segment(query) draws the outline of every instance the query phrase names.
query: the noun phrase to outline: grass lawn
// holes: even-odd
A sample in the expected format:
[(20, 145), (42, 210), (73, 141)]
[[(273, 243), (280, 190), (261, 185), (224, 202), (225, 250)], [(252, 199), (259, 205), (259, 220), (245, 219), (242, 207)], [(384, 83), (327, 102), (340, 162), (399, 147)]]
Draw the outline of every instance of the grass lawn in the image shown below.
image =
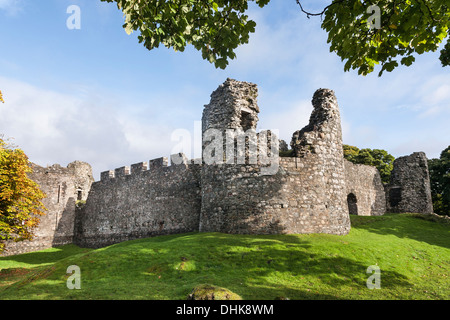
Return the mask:
[[(379, 217), (366, 217), (352, 216), (352, 230), (347, 236), (321, 234), (299, 235), (233, 235), (217, 233), (194, 233), (156, 237), (125, 242), (100, 249), (85, 249), (71, 245), (20, 255), (0, 258), (0, 299), (167, 299), (174, 300), (185, 299), (196, 285), (209, 284), (229, 289), (244, 299), (269, 300), (287, 296), (290, 300), (306, 299), (450, 299), (450, 224), (418, 219), (414, 214), (391, 214)], [(69, 290), (66, 285), (68, 277), (67, 266), (77, 265), (81, 272), (81, 290)], [(380, 289), (368, 289), (365, 282), (373, 274), (365, 272), (370, 265), (380, 267)]]

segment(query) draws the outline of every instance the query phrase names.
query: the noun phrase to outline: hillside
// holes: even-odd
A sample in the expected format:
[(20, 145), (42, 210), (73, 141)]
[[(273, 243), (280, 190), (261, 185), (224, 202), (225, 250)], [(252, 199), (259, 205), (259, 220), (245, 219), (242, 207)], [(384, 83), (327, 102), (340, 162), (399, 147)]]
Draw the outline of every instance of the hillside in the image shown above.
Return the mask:
[[(392, 214), (378, 217), (352, 216), (352, 230), (347, 236), (321, 234), (301, 235), (233, 235), (217, 233), (194, 233), (166, 236), (130, 241), (95, 250), (79, 248), (72, 245), (21, 255), (0, 258), (0, 299), (154, 299), (173, 300), (186, 299), (194, 287), (200, 284), (211, 284), (229, 289), (244, 299), (260, 300), (286, 298), (291, 300), (308, 299), (450, 299), (450, 225), (444, 222), (428, 221), (411, 214)], [(81, 290), (69, 290), (66, 285), (68, 277), (66, 270), (69, 265), (78, 265), (81, 271)], [(380, 270), (380, 289), (367, 289), (366, 282), (370, 274), (366, 273), (368, 266), (378, 266)]]

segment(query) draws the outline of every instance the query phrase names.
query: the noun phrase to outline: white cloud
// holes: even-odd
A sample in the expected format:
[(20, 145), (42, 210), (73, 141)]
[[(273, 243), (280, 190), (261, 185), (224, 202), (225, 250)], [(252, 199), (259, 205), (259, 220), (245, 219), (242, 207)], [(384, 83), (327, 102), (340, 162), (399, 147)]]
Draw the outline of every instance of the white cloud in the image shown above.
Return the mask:
[(329, 58), (329, 54), (326, 44), (326, 37), (323, 31), (320, 29), (319, 20), (307, 20), (299, 10), (298, 14), (286, 15), (284, 20), (275, 22), (269, 21), (270, 17), (270, 10), (277, 9), (269, 7), (273, 4), (269, 4), (269, 6), (263, 9), (254, 9), (249, 11), (250, 18), (256, 22), (255, 33), (250, 35), (249, 43), (241, 46), (236, 50), (237, 60), (231, 62), (228, 69), (232, 72), (241, 72), (244, 70), (251, 70), (258, 73), (270, 75), (271, 79), (283, 78), (290, 76), (312, 71), (313, 66), (326, 62), (322, 54), (318, 54), (318, 50), (310, 50), (320, 46), (326, 48), (326, 52)]
[(422, 105), (421, 112), (418, 117), (422, 119), (423, 118), (442, 116), (449, 117), (450, 113), (450, 85), (446, 83), (441, 84), (437, 84), (434, 89), (429, 85), (429, 91), (424, 93), (423, 97), (421, 101)]
[(443, 84), (436, 88), (432, 94), (432, 99), (430, 102), (433, 104), (438, 104), (444, 102), (444, 101), (448, 103), (449, 100), (450, 102), (450, 85), (448, 84)]
[(13, 15), (21, 11), (22, 9), (22, 0), (0, 0), (0, 11), (5, 11), (7, 14), (12, 15)]
[(348, 144), (351, 142), (349, 142), (352, 136), (352, 132), (353, 132), (351, 124), (346, 119), (346, 118), (341, 115), (341, 125), (343, 142), (344, 144)]
[(413, 137), (406, 139), (398, 139), (390, 152), (392, 154), (397, 157), (399, 156), (408, 155), (413, 152), (417, 152), (421, 151), (425, 153), (428, 159), (435, 158), (439, 158), (441, 152), (450, 145), (450, 141), (443, 139), (434, 139), (426, 136), (424, 137)]
[[(366, 77), (358, 76), (355, 71), (344, 73), (341, 59), (329, 51), (325, 33), (320, 27), (320, 18), (307, 19), (298, 9), (294, 1), (292, 7), (298, 11), (277, 15), (272, 14), (286, 8), (284, 2), (271, 2), (267, 8), (254, 10), (248, 15), (257, 22), (256, 33), (251, 35), (249, 44), (238, 48), (236, 61), (232, 61), (226, 71), (218, 71), (200, 67), (176, 88), (155, 89), (137, 93), (121, 92), (120, 101), (116, 96), (108, 97), (111, 92), (95, 93), (91, 85), (77, 86), (65, 93), (42, 89), (22, 82), (0, 77), (0, 88), (4, 93), (6, 104), (0, 104), (0, 132), (16, 138), (16, 143), (27, 152), (33, 160), (43, 165), (58, 162), (64, 165), (77, 159), (91, 163), (97, 172), (169, 154), (174, 144), (169, 138), (174, 129), (182, 128), (192, 132), (193, 120), (200, 120), (202, 109), (214, 87), (204, 79), (219, 78), (222, 82), (228, 76), (240, 80), (256, 82), (260, 89), (259, 103), (261, 110), (258, 129), (280, 129), (280, 137), (289, 143), (293, 132), (307, 125), (312, 109), (310, 100), (315, 89), (327, 87), (335, 91), (340, 106), (344, 142), (360, 147), (379, 147), (394, 153), (407, 154), (421, 150), (431, 153), (441, 151), (450, 133), (447, 125), (450, 105), (450, 75), (433, 66), (439, 61), (434, 57), (417, 62), (408, 68), (402, 67), (378, 79), (376, 72)], [(20, 6), (20, 0), (0, 0), (0, 10)], [(107, 21), (109, 12), (117, 12), (116, 7), (102, 7)], [(5, 61), (0, 59), (0, 67), (14, 63), (20, 65), (20, 61)], [(313, 11), (320, 6), (311, 1), (308, 10)], [(174, 78), (184, 71), (173, 71)], [(113, 67), (110, 77), (117, 77)], [(172, 72), (170, 67), (160, 72)], [(208, 62), (198, 59), (203, 66)]]
[(308, 100), (302, 100), (298, 101), (294, 101), (284, 105), (282, 108), (276, 109), (276, 111), (270, 113), (263, 110), (259, 117), (258, 129), (271, 130), (279, 130), (279, 138), (285, 140), (289, 144), (294, 132), (301, 129), (309, 123), (309, 119), (313, 108), (311, 102)]
[(160, 125), (156, 122), (148, 123), (141, 122), (139, 118), (117, 110), (128, 110), (126, 105), (114, 105), (115, 96), (108, 100), (99, 97), (95, 94), (65, 94), (36, 87), (26, 83), (10, 79), (0, 77), (0, 87), (4, 95), (5, 103), (0, 105), (0, 133), (13, 138), (13, 142), (27, 154), (31, 161), (43, 166), (58, 163), (65, 165), (75, 160), (85, 161), (91, 164), (97, 180), (100, 172), (106, 170), (167, 155), (170, 150), (170, 134), (172, 129), (168, 126)]

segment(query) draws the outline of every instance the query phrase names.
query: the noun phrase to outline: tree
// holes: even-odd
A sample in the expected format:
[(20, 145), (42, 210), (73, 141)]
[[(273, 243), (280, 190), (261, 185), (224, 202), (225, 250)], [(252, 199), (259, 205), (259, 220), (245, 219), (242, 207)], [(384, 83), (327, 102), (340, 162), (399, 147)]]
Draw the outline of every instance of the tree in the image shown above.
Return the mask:
[(391, 171), (393, 170), (393, 163), (395, 158), (386, 151), (379, 149), (372, 149), (374, 150), (368, 148), (362, 149), (344, 144), (343, 146), (344, 158), (353, 163), (358, 164), (362, 164), (374, 166), (379, 170), (382, 182), (389, 183)]
[(157, 48), (162, 44), (177, 51), (183, 51), (188, 44), (192, 44), (196, 49), (202, 52), (202, 57), (212, 63), (218, 68), (224, 69), (228, 63), (228, 59), (234, 59), (237, 55), (233, 52), (238, 46), (249, 41), (249, 33), (254, 32), (256, 23), (248, 18), (244, 13), (248, 8), (248, 1), (254, 1), (261, 7), (265, 6), (270, 0), (175, 0), (168, 1), (156, 0), (100, 0), (108, 2), (116, 2), (119, 9), (123, 11), (125, 18), (125, 22), (123, 26), (128, 34), (134, 31), (140, 30), (138, 40), (149, 50)]
[(4, 103), (4, 102), (1, 90), (0, 91), (0, 102)]
[[(362, 0), (335, 0), (320, 13), (312, 14), (304, 10), (299, 0), (296, 0), (302, 10), (308, 15), (319, 15), (323, 18), (322, 28), (328, 32), (328, 43), (330, 43), (330, 51), (334, 51), (345, 63), (344, 70), (357, 69), (359, 74), (366, 75), (374, 70), (375, 64), (381, 64), (380, 77), (384, 71), (390, 72), (400, 64), (410, 66), (415, 60), (414, 55), (437, 50), (450, 31), (450, 3), (446, 0), (378, 0), (376, 4)], [(449, 66), (450, 42), (447, 38), (447, 45), (442, 49), (440, 59), (443, 66)]]
[[(321, 28), (327, 31), (331, 51), (336, 53), (345, 62), (344, 70), (357, 69), (359, 74), (366, 75), (373, 71), (376, 64), (381, 64), (380, 77), (384, 71), (391, 71), (401, 64), (408, 66), (415, 61), (414, 55), (437, 50), (450, 31), (450, 5), (447, 0), (378, 0), (376, 4), (362, 0), (334, 0), (319, 13), (311, 13), (305, 10), (300, 1), (296, 0), (300, 10), (309, 16), (320, 16), (322, 20)], [(262, 8), (268, 4), (270, 0), (128, 0), (100, 0), (108, 2), (116, 2), (119, 9), (123, 11), (125, 18), (124, 28), (128, 33), (139, 30), (138, 40), (150, 51), (162, 44), (177, 51), (183, 51), (188, 44), (192, 44), (196, 49), (202, 52), (202, 57), (223, 70), (228, 64), (228, 60), (236, 57), (234, 50), (240, 45), (249, 42), (249, 34), (254, 32), (256, 24), (245, 13), (248, 8), (248, 3), (253, 1)], [(440, 59), (443, 66), (450, 66), (450, 43), (447, 39), (447, 45), (442, 49)]]
[(10, 240), (16, 241), (31, 240), (33, 236), (33, 231), (39, 223), (38, 216), (43, 215), (46, 209), (41, 201), (45, 196), (36, 183), (27, 177), (27, 173), (32, 172), (28, 158), (22, 150), (13, 147), (0, 138), (0, 252), (4, 251), (5, 241)]
[(439, 159), (432, 159), (428, 160), (428, 164), (430, 176), (431, 190), (433, 205), (434, 212), (438, 214), (445, 215), (450, 215), (450, 146), (441, 152)]
[(358, 148), (354, 146), (346, 145), (344, 143), (343, 148), (344, 154), (344, 158), (350, 161), (350, 162), (354, 162), (356, 161), (355, 159), (357, 155), (358, 157), (359, 152), (359, 148)]

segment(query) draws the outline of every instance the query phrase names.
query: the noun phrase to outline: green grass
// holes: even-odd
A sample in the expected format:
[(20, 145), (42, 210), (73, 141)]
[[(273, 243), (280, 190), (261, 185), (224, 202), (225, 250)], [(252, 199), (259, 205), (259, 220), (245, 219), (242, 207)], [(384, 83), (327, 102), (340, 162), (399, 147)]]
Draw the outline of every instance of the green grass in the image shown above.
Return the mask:
[[(210, 284), (228, 289), (245, 299), (273, 299), (284, 297), (292, 299), (450, 299), (450, 224), (418, 219), (415, 214), (395, 214), (378, 217), (366, 217), (352, 216), (352, 230), (347, 236), (321, 234), (299, 235), (233, 235), (217, 233), (197, 233), (163, 236), (126, 242), (95, 250), (83, 249), (72, 245), (16, 256), (0, 258), (0, 299), (186, 299), (193, 288), (200, 284)], [(68, 275), (66, 271), (69, 265), (78, 265), (81, 271), (81, 290), (69, 290), (66, 285)], [(366, 285), (367, 278), (371, 275), (366, 273), (367, 267), (377, 265), (381, 271), (381, 288), (369, 290)]]

